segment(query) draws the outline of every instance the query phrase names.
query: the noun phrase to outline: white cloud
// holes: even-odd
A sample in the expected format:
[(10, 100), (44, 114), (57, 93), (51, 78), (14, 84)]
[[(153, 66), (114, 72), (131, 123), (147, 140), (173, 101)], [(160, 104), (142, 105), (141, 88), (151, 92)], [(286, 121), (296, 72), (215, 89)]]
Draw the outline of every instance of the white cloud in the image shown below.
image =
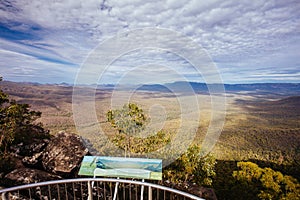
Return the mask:
[[(46, 61), (40, 60), (34, 57), (27, 55), (10, 51), (2, 50), (0, 52), (1, 56), (1, 60), (0, 64), (1, 68), (1, 74), (6, 80), (21, 81), (39, 82), (46, 83), (56, 82), (57, 78), (59, 78), (63, 81), (64, 80), (71, 83), (74, 81), (74, 76), (76, 75), (77, 69), (71, 66), (55, 63), (50, 63)], [(72, 75), (67, 77), (66, 74)], [(48, 68), (43, 67), (48, 65)], [(48, 71), (50, 67), (51, 71)]]
[[(263, 66), (270, 68), (279, 67), (292, 67), (299, 70), (300, 35), (300, 3), (296, 0), (289, 0), (281, 2), (276, 0), (264, 1), (257, 0), (251, 1), (244, 0), (240, 1), (228, 0), (224, 1), (216, 0), (209, 1), (185, 0), (150, 1), (134, 0), (108, 0), (104, 1), (96, 0), (57, 0), (53, 1), (41, 0), (20, 0), (0, 3), (0, 19), (3, 25), (12, 30), (22, 33), (30, 33), (35, 39), (29, 38), (21, 40), (11, 40), (5, 37), (1, 39), (1, 49), (12, 51), (26, 55), (32, 55), (39, 64), (45, 69), (51, 70), (49, 63), (38, 58), (43, 57), (73, 63), (78, 66), (82, 63), (90, 51), (106, 39), (118, 33), (137, 28), (156, 27), (171, 29), (185, 34), (204, 47), (211, 56), (217, 63), (220, 70), (226, 69), (226, 73), (233, 74), (242, 68), (250, 71)], [(152, 57), (154, 64), (170, 65), (174, 61), (163, 60), (168, 58)], [(129, 65), (140, 65), (128, 57), (128, 61), (123, 61), (122, 66)], [(13, 60), (26, 59), (22, 55), (16, 54), (16, 58), (5, 64), (17, 65)], [(179, 49), (181, 44), (174, 42)], [(1, 57), (5, 57), (6, 53), (1, 53)], [(248, 73), (243, 76), (246, 80)], [(6, 66), (0, 66), (1, 70)], [(146, 59), (141, 56), (140, 60)], [(5, 5), (10, 3), (10, 7)], [(231, 81), (225, 78), (225, 81)]]

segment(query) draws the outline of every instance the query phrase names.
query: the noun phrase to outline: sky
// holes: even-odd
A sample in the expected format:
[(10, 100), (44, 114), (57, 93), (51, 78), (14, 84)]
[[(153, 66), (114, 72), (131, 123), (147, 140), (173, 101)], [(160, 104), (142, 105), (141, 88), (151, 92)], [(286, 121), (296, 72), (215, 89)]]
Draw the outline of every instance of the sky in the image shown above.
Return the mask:
[[(72, 84), (77, 81), (78, 75), (96, 49), (107, 41), (115, 40), (120, 34), (123, 38), (128, 32), (148, 28), (168, 29), (190, 39), (202, 49), (216, 66), (214, 73), (218, 73), (223, 83), (248, 83), (283, 82), (300, 83), (300, 0), (239, 0), (212, 0), (208, 1), (194, 0), (176, 0), (156, 1), (134, 0), (0, 0), (0, 75), (6, 80), (22, 82), (57, 83), (65, 82)], [(96, 82), (107, 83), (160, 83), (176, 81), (184, 78), (190, 81), (201, 82), (205, 81), (186, 58), (165, 49), (155, 48), (150, 49), (140, 48), (122, 54), (108, 66), (103, 66), (102, 60), (98, 59), (93, 67), (104, 70), (104, 74), (97, 74), (97, 70), (91, 70), (90, 74), (96, 74), (98, 78)], [(185, 44), (173, 38), (171, 45), (180, 51)], [(145, 38), (151, 43), (151, 36), (134, 41), (128, 45), (144, 42)], [(114, 48), (106, 48), (107, 52), (112, 54), (119, 51), (118, 46)], [(159, 32), (154, 36), (161, 37)], [(87, 78), (86, 83), (92, 83)]]

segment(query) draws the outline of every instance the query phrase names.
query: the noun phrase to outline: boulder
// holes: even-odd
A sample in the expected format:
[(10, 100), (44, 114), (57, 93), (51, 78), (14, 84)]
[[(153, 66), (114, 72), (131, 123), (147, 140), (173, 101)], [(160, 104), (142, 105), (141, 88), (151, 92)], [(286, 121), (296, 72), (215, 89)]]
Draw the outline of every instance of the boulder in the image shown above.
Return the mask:
[(41, 168), (42, 164), (43, 152), (38, 152), (40, 153), (37, 153), (32, 156), (31, 157), (27, 156), (22, 159), (22, 162), (26, 167), (39, 168), (37, 169)]
[(43, 153), (42, 161), (42, 165), (44, 169), (48, 172), (57, 174), (66, 177), (72, 177), (76, 174), (73, 173), (78, 169), (83, 158), (88, 152), (88, 150), (83, 144), (78, 135), (62, 132), (57, 133), (51, 140), (47, 146)]
[(49, 141), (48, 139), (43, 139), (41, 140), (37, 139), (33, 139), (35, 140), (31, 142), (33, 143), (27, 144), (19, 143), (19, 144), (11, 146), (10, 148), (11, 152), (13, 152), (16, 154), (15, 157), (20, 156), (18, 157), (28, 156), (32, 156), (35, 154), (43, 151), (47, 145)]
[(16, 169), (9, 173), (4, 177), (7, 186), (20, 185), (28, 184), (30, 183), (41, 182), (45, 181), (61, 179), (61, 177), (56, 175), (51, 174), (40, 170), (27, 168), (18, 168), (20, 169)]
[(0, 156), (0, 186), (2, 182), (2, 180), (6, 174), (7, 174), (15, 169), (20, 168), (24, 168), (24, 166), (21, 159), (19, 157), (15, 157), (13, 153), (10, 153), (6, 156)]

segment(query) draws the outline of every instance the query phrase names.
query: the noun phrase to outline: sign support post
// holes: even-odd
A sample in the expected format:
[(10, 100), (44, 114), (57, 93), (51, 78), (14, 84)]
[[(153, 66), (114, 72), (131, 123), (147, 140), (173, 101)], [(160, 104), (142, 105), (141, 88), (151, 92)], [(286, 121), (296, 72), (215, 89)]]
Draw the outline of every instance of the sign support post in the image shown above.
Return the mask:
[[(114, 195), (113, 200), (116, 200), (117, 196), (118, 189), (119, 183), (120, 182), (116, 182), (114, 193)], [(116, 178), (119, 179), (119, 177)]]
[[(141, 200), (143, 200), (144, 189), (144, 185), (142, 185), (141, 188)], [(142, 182), (144, 182), (144, 179), (142, 179)]]

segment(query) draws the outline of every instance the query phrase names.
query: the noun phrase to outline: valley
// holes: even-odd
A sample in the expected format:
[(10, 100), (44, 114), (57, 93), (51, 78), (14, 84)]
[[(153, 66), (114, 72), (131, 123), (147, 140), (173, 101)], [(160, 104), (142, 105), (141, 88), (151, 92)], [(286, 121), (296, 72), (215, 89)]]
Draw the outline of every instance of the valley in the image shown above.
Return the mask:
[[(159, 91), (160, 87), (141, 89), (129, 92), (125, 90), (118, 91), (105, 87), (94, 90), (90, 87), (82, 87), (83, 94), (81, 102), (72, 102), (73, 87), (66, 85), (44, 85), (29, 83), (18, 83), (3, 81), (0, 85), (1, 89), (17, 102), (30, 104), (32, 109), (42, 111), (42, 117), (38, 120), (54, 135), (60, 131), (76, 133), (87, 139), (100, 154), (110, 154), (110, 146), (103, 142), (103, 136), (111, 139), (117, 132), (106, 119), (106, 114), (110, 109), (121, 107), (124, 103), (133, 102), (140, 106), (150, 119), (148, 129), (151, 134), (155, 134), (158, 130), (164, 130), (171, 134), (181, 133), (182, 137), (174, 141), (179, 147), (187, 137), (184, 133), (188, 134), (195, 131), (191, 144), (201, 145), (205, 138), (211, 121), (212, 113), (211, 97), (208, 93), (199, 91), (194, 94), (174, 94), (169, 91)], [(287, 86), (285, 94), (282, 87), (277, 94), (276, 91), (262, 90), (256, 92), (231, 86), (231, 91), (226, 91), (226, 114), (223, 129), (211, 153), (217, 160), (216, 170), (217, 176), (213, 185), (220, 199), (232, 199), (231, 189), (223, 189), (229, 181), (233, 181), (232, 174), (238, 161), (251, 161), (258, 164), (262, 167), (268, 167), (294, 177), (300, 180), (300, 95), (298, 86), (290, 90)], [(79, 131), (75, 126), (73, 110), (77, 103), (82, 111), (77, 118), (77, 124), (81, 119), (87, 125)], [(89, 123), (90, 115), (89, 111), (91, 98), (88, 94), (93, 94), (94, 106), (97, 122)], [(195, 98), (198, 103), (198, 110), (194, 106), (193, 102)], [(188, 116), (185, 120), (181, 119), (181, 114)], [(214, 111), (216, 115), (223, 116), (218, 111)], [(151, 135), (144, 135), (138, 137), (148, 137)], [(190, 128), (197, 126), (196, 131)], [(216, 97), (217, 101), (224, 98)]]
[[(226, 117), (224, 126), (221, 134), (213, 152), (218, 159), (271, 159), (274, 161), (289, 162), (293, 160), (300, 161), (300, 96), (288, 96), (292, 93), (289, 89), (284, 96), (282, 92), (283, 88), (280, 89), (280, 94), (264, 95), (247, 91), (237, 91), (240, 87), (235, 88), (231, 86), (231, 91), (226, 93)], [(37, 110), (42, 112), (42, 116), (39, 120), (43, 123), (45, 128), (50, 130), (52, 135), (61, 130), (77, 133), (73, 118), (72, 109), (72, 99), (73, 87), (62, 85), (44, 85), (28, 83), (23, 84), (5, 81), (0, 84), (3, 91), (8, 93), (10, 97), (16, 100), (20, 103), (26, 103), (31, 105), (33, 110)], [(160, 120), (158, 114), (167, 116), (164, 124), (159, 124), (160, 128), (171, 131), (177, 131), (180, 125), (180, 113), (181, 113), (179, 101), (182, 96), (177, 96), (169, 92), (163, 92), (157, 91), (157, 86), (151, 92), (148, 86), (147, 90), (137, 90), (132, 95), (125, 91), (115, 91), (110, 88), (98, 89), (95, 93), (95, 107), (98, 121), (106, 135), (111, 135), (115, 132), (106, 121), (106, 112), (113, 106), (122, 106), (123, 102), (130, 101), (137, 103), (148, 115), (152, 114), (153, 121)], [(211, 99), (209, 94), (201, 94), (197, 92), (196, 97), (199, 104), (200, 114), (199, 128), (194, 140), (195, 143), (201, 143), (206, 133), (211, 117)], [(184, 102), (188, 102), (194, 95), (186, 95)], [(299, 95), (294, 85), (293, 90), (295, 95)], [(190, 115), (196, 116), (194, 112), (192, 107)], [(159, 112), (159, 108), (164, 109), (163, 113)], [(195, 119), (189, 118), (192, 124)], [(85, 90), (92, 90), (92, 88), (86, 88)]]

